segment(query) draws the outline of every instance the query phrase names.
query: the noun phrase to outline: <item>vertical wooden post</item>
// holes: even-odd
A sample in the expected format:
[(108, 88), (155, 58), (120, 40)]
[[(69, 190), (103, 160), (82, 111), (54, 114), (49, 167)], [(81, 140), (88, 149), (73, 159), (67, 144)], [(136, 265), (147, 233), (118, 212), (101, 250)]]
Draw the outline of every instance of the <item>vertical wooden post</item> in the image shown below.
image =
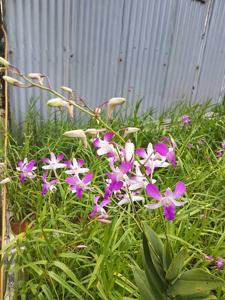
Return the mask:
[[(3, 152), (4, 160), (4, 170), (6, 169), (7, 165), (7, 156), (8, 134), (8, 87), (6, 82), (5, 82), (3, 83), (2, 84), (2, 91), (1, 97), (3, 114), (1, 119), (3, 123), (3, 131), (4, 143), (3, 141), (4, 147), (4, 154)], [(1, 249), (4, 249), (6, 238), (6, 227), (7, 225), (6, 220), (7, 198), (7, 192), (6, 185), (3, 185), (2, 190), (1, 196), (2, 200), (2, 219), (1, 217), (2, 225), (2, 234)], [(8, 45), (7, 36), (6, 32), (4, 28), (3, 11), (3, 4), (1, 0), (0, 5), (0, 11), (1, 33), (3, 34), (4, 40), (4, 56), (7, 61), (8, 58)], [(4, 300), (4, 279), (5, 272), (4, 267), (4, 262), (3, 262), (1, 267), (0, 278), (0, 300)], [(5, 75), (7, 75), (7, 69), (4, 70)]]

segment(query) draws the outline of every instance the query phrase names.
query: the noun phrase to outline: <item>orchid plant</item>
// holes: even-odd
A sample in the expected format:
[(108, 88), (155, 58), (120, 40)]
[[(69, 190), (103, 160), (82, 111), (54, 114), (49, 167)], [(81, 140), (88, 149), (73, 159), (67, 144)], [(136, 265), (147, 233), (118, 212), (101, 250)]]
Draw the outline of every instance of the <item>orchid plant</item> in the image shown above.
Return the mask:
[[(62, 91), (67, 93), (67, 97), (52, 89), (48, 77), (39, 73), (22, 74), (18, 69), (7, 62), (0, 60), (5, 67), (14, 74), (20, 77), (22, 81), (4, 75), (4, 80), (10, 84), (21, 88), (36, 87), (49, 92), (56, 97), (48, 100), (47, 104), (51, 107), (67, 110), (69, 116), (73, 118), (74, 108), (78, 109), (86, 113), (96, 121), (96, 127), (102, 126), (102, 128), (77, 129), (65, 132), (64, 136), (70, 138), (79, 138), (84, 148), (92, 147), (98, 158), (107, 162), (107, 171), (97, 175), (87, 163), (79, 157), (65, 158), (63, 154), (50, 153), (50, 157), (40, 158), (43, 164), (41, 168), (45, 172), (40, 174), (36, 165), (40, 165), (39, 161), (25, 159), (17, 162), (18, 166), (16, 170), (20, 179), (20, 183), (24, 185), (30, 180), (37, 182), (41, 179), (40, 195), (44, 198), (63, 189), (65, 196), (69, 193), (79, 202), (88, 197), (92, 199), (92, 206), (88, 208), (88, 222), (98, 222), (106, 225), (112, 222), (111, 211), (118, 209), (131, 210), (133, 217), (138, 224), (143, 233), (144, 260), (149, 264), (145, 269), (146, 274), (136, 270), (138, 276), (148, 281), (149, 291), (145, 291), (145, 295), (151, 295), (151, 299), (157, 296), (161, 299), (173, 299), (165, 297), (178, 295), (180, 270), (174, 276), (172, 269), (177, 262), (173, 256), (168, 266), (163, 265), (164, 255), (168, 249), (163, 250), (162, 242), (158, 238), (157, 242), (162, 252), (157, 254), (159, 247), (154, 245), (156, 240), (155, 233), (150, 232), (154, 238), (148, 242), (145, 228), (138, 217), (138, 209), (151, 210), (160, 209), (159, 215), (164, 217), (165, 228), (167, 228), (167, 221), (172, 222), (176, 217), (176, 207), (182, 208), (188, 201), (186, 195), (186, 185), (182, 180), (177, 181), (176, 185), (165, 189), (161, 179), (158, 175), (160, 169), (170, 168), (176, 170), (177, 166), (176, 149), (176, 142), (172, 139), (164, 137), (163, 142), (153, 144), (150, 140), (147, 147), (136, 147), (130, 138), (131, 134), (138, 132), (139, 128), (132, 127), (124, 128), (118, 131), (113, 130), (102, 118), (102, 109), (106, 106), (108, 119), (112, 119), (114, 109), (126, 101), (121, 97), (115, 97), (103, 102), (93, 109), (81, 98), (77, 99), (76, 94), (73, 90), (67, 87), (61, 87)], [(182, 120), (183, 126), (188, 126), (191, 121), (189, 115), (183, 115)], [(220, 256), (216, 262), (217, 269), (223, 268), (223, 261)], [(101, 185), (96, 187), (94, 183), (96, 177), (101, 177)], [(199, 272), (199, 274), (210, 280), (205, 273)], [(158, 281), (159, 289), (153, 285)], [(217, 279), (216, 286), (222, 283)], [(155, 273), (149, 278), (150, 271)], [(137, 283), (141, 290), (143, 285)], [(165, 231), (168, 245), (169, 239)], [(185, 260), (182, 258), (182, 268)], [(179, 198), (185, 199), (178, 202)], [(119, 132), (123, 132), (122, 136)]]

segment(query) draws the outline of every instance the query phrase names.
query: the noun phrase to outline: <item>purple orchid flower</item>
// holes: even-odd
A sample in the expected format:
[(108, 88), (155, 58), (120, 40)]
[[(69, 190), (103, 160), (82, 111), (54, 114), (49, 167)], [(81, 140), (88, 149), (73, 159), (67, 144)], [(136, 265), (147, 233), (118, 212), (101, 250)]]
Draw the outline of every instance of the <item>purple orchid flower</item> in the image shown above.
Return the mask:
[(97, 220), (102, 223), (111, 223), (110, 219), (109, 221), (108, 219), (109, 215), (106, 212), (104, 208), (107, 205), (112, 201), (108, 200), (110, 199), (104, 200), (99, 204), (98, 205), (98, 201), (100, 198), (99, 194), (98, 196), (94, 196), (94, 203), (95, 205), (90, 215), (90, 218), (92, 218), (96, 217)]
[(106, 154), (111, 157), (117, 157), (118, 155), (117, 151), (113, 144), (109, 141), (114, 137), (114, 134), (112, 132), (108, 132), (104, 135), (103, 139), (97, 138), (93, 141), (93, 145), (97, 148), (98, 148), (97, 153), (97, 155), (101, 156)]
[(176, 158), (175, 153), (173, 148), (168, 148), (168, 146), (162, 143), (158, 144), (155, 144), (155, 148), (156, 152), (160, 154), (162, 156), (167, 158), (167, 160), (171, 162), (173, 167), (176, 168)]
[(114, 192), (120, 190), (124, 185), (126, 181), (128, 184), (129, 178), (127, 175), (128, 172), (132, 169), (133, 163), (132, 161), (125, 161), (121, 163), (120, 167), (115, 167), (114, 165), (114, 161), (112, 158), (110, 161), (110, 166), (113, 172), (107, 174), (108, 178), (109, 178), (108, 183), (108, 185), (105, 194), (105, 198), (106, 200), (108, 196)]
[(66, 167), (67, 166), (63, 163), (60, 163), (60, 162), (64, 157), (64, 155), (62, 154), (56, 156), (52, 151), (50, 154), (50, 157), (51, 159), (45, 157), (43, 158), (42, 159), (43, 162), (49, 164), (41, 167), (46, 170), (53, 170), (55, 171), (57, 169)]
[(144, 197), (142, 196), (137, 192), (130, 192), (132, 193), (127, 193), (119, 195), (116, 196), (121, 200), (118, 202), (118, 206), (119, 206), (129, 203), (139, 201), (144, 201)]
[(71, 161), (64, 161), (65, 164), (69, 170), (66, 170), (65, 173), (68, 174), (72, 174), (77, 175), (79, 174), (88, 172), (90, 170), (87, 168), (82, 168), (82, 167), (84, 164), (84, 160), (76, 160), (77, 159), (73, 158), (72, 164)]
[(147, 148), (147, 152), (143, 147), (137, 149), (135, 152), (138, 156), (142, 158), (140, 161), (141, 165), (145, 166), (146, 170), (146, 172), (149, 176), (150, 173), (152, 176), (155, 169), (155, 168), (166, 167), (168, 166), (168, 163), (166, 161), (166, 157), (163, 157), (154, 152), (154, 151), (153, 147), (151, 143), (149, 143)]
[(46, 180), (48, 175), (48, 172), (45, 172), (42, 177), (43, 182), (42, 187), (42, 191), (41, 193), (43, 197), (50, 189), (50, 191), (54, 191), (56, 189), (55, 185), (59, 182), (57, 179), (52, 180), (49, 182)]
[(184, 115), (181, 117), (183, 125), (187, 126), (190, 122), (190, 117), (188, 115)]
[(180, 197), (185, 193), (186, 189), (185, 185), (182, 181), (178, 181), (176, 185), (174, 193), (170, 188), (167, 188), (165, 193), (163, 196), (157, 187), (153, 184), (148, 184), (146, 188), (146, 191), (148, 195), (149, 195), (153, 198), (158, 201), (158, 203), (145, 205), (145, 207), (151, 209), (155, 209), (161, 207), (165, 208), (164, 209), (164, 217), (169, 221), (174, 219), (175, 217), (175, 207), (178, 206), (182, 206), (187, 202), (179, 202), (175, 200)]
[(36, 168), (35, 166), (36, 162), (35, 160), (31, 160), (29, 163), (26, 157), (24, 160), (25, 161), (18, 161), (18, 167), (15, 169), (20, 172), (21, 172), (20, 177), (20, 182), (23, 184), (27, 176), (28, 177), (32, 179), (36, 176), (36, 175), (32, 173)]
[(193, 144), (190, 143), (187, 145), (188, 149), (192, 149), (193, 148)]
[(67, 177), (66, 180), (66, 184), (67, 182), (70, 186), (72, 193), (76, 193), (77, 198), (82, 198), (83, 191), (87, 189), (87, 187), (91, 182), (93, 177), (93, 173), (87, 173), (82, 179), (82, 180), (76, 175), (72, 177)]
[(221, 145), (221, 146), (224, 150), (225, 146), (225, 140), (224, 140)]
[[(149, 182), (145, 176), (142, 173), (140, 169), (139, 163), (137, 162), (135, 162), (135, 167), (136, 169), (135, 176), (130, 177), (129, 180), (129, 190), (132, 191), (142, 188), (144, 188), (145, 189)], [(153, 179), (152, 178), (151, 183), (155, 183), (157, 181)]]
[(216, 261), (215, 262), (216, 269), (221, 269), (225, 266), (224, 265), (222, 257), (218, 257)]

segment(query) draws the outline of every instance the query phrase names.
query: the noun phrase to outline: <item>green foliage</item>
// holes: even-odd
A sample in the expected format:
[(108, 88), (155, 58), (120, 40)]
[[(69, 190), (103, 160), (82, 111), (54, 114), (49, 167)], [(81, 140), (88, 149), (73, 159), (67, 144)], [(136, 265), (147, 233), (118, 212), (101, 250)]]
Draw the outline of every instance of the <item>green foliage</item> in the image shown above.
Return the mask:
[[(93, 120), (83, 120), (77, 115), (74, 122), (68, 122), (57, 113), (46, 120), (41, 120), (37, 111), (30, 111), (22, 128), (10, 133), (10, 141), (8, 155), (9, 175), (13, 180), (8, 189), (10, 204), (9, 208), (15, 219), (20, 220), (25, 219), (31, 222), (25, 234), (20, 234), (9, 244), (5, 254), (10, 259), (7, 269), (11, 266), (15, 279), (15, 298), (22, 299), (97, 299), (111, 300), (120, 299), (127, 300), (139, 298), (139, 287), (144, 299), (164, 299), (165, 290), (171, 292), (171, 298), (182, 299), (207, 299), (210, 289), (214, 290), (208, 299), (224, 299), (224, 287), (217, 287), (217, 283), (211, 278), (204, 293), (195, 289), (195, 294), (191, 296), (182, 294), (174, 296), (178, 290), (186, 290), (180, 287), (190, 283), (182, 275), (198, 268), (225, 281), (225, 270), (216, 270), (213, 264), (204, 260), (204, 254), (224, 257), (225, 249), (225, 204), (224, 200), (225, 156), (219, 158), (216, 153), (225, 137), (225, 116), (224, 104), (212, 105), (208, 103), (203, 105), (182, 103), (157, 117), (149, 110), (142, 114), (138, 113), (139, 102), (135, 109), (112, 120), (112, 127), (116, 130), (126, 127), (139, 127), (140, 131), (128, 137), (136, 143), (136, 147), (146, 147), (149, 142), (158, 143), (162, 135), (173, 138), (177, 142), (176, 154), (178, 162), (177, 169), (157, 170), (157, 184), (163, 191), (169, 186), (173, 188), (178, 179), (184, 181), (187, 187), (187, 204), (176, 213), (176, 219), (172, 222), (165, 222), (158, 211), (144, 209), (142, 204), (137, 203), (134, 211), (132, 207), (118, 207), (113, 203), (109, 213), (113, 224), (104, 225), (89, 219), (89, 215), (93, 207), (93, 199), (88, 196), (79, 201), (71, 193), (50, 194), (43, 198), (40, 194), (40, 180), (36, 182), (28, 181), (22, 186), (15, 177), (14, 171), (18, 160), (25, 158), (39, 160), (51, 152), (64, 153), (67, 160), (73, 157), (84, 160), (94, 174), (94, 186), (102, 187), (101, 175), (108, 169), (105, 159), (98, 159), (91, 145), (85, 150), (79, 141), (62, 137), (65, 131), (78, 128), (82, 122), (83, 128), (90, 128), (94, 126)], [(142, 263), (140, 247), (143, 239), (142, 233), (135, 219), (136, 213), (147, 232), (143, 248), (146, 257)], [(188, 114), (191, 119), (190, 126), (184, 127), (180, 120), (182, 114)], [(205, 117), (207, 111), (214, 111), (216, 115)], [(191, 150), (187, 148), (188, 143), (194, 144)], [(146, 197), (146, 203), (152, 203), (150, 198)], [(85, 245), (87, 248), (79, 249), (78, 245)], [(150, 288), (149, 280), (156, 284)], [(135, 281), (131, 269), (135, 269)], [(174, 286), (175, 292), (172, 288), (171, 281)], [(203, 138), (205, 143), (200, 143)]]
[(133, 269), (134, 276), (136, 283), (140, 290), (142, 299), (145, 300), (150, 299), (212, 299), (210, 292), (217, 288), (225, 285), (225, 281), (211, 274), (203, 269), (197, 268), (193, 268), (192, 270), (184, 271), (185, 264), (188, 257), (187, 249), (181, 249), (179, 253), (175, 255), (170, 264), (167, 268), (164, 267), (163, 262), (163, 255), (167, 255), (165, 250), (164, 252), (162, 247), (167, 247), (167, 244), (163, 245), (162, 241), (157, 235), (149, 226), (145, 226), (143, 237), (143, 258), (144, 272), (137, 267)]

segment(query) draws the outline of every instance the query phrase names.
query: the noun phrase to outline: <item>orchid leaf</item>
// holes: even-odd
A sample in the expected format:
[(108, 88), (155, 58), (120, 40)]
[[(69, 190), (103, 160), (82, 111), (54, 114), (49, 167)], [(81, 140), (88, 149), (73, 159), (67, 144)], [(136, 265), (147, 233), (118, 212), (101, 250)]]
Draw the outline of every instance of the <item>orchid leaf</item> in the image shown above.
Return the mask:
[(177, 295), (176, 300), (194, 300), (192, 299), (197, 300), (213, 300), (218, 299), (215, 296), (211, 295), (208, 294), (210, 293), (206, 293), (202, 292), (204, 293), (189, 294), (191, 295), (182, 296), (178, 296)]
[(143, 246), (144, 258), (143, 260), (145, 273), (150, 286), (151, 286), (152, 291), (153, 295), (154, 293), (155, 299), (163, 299), (163, 294), (165, 291), (167, 287), (158, 274), (158, 273), (155, 268), (155, 265), (153, 264), (152, 255), (151, 255), (147, 239), (145, 235), (143, 235)]
[(155, 252), (155, 254), (159, 257), (162, 262), (163, 258), (163, 244), (161, 240), (158, 236), (156, 232), (149, 226), (145, 224), (144, 227), (144, 231), (147, 238), (152, 247)]
[(178, 296), (176, 295), (182, 296), (182, 295), (186, 296), (190, 295), (190, 291), (193, 294), (210, 292), (211, 290), (223, 285), (224, 281), (221, 279), (201, 269), (195, 269), (184, 272), (180, 277), (174, 284), (170, 289), (169, 293), (173, 296)]
[(162, 299), (160, 298), (156, 298), (156, 294), (153, 290), (151, 286), (149, 284), (144, 271), (137, 267), (135, 267), (134, 269), (133, 267), (133, 272), (135, 280), (135, 281), (140, 291), (141, 295), (141, 299), (144, 300), (149, 300)]
[(187, 251), (186, 249), (182, 249), (174, 258), (171, 263), (166, 273), (166, 279), (170, 281), (172, 281), (177, 278), (180, 273), (181, 273), (182, 269), (184, 266), (185, 260), (187, 256)]
[(163, 266), (165, 271), (168, 270), (169, 267), (172, 261), (173, 257), (173, 251), (170, 243), (168, 239), (167, 238), (164, 244), (163, 251)]

